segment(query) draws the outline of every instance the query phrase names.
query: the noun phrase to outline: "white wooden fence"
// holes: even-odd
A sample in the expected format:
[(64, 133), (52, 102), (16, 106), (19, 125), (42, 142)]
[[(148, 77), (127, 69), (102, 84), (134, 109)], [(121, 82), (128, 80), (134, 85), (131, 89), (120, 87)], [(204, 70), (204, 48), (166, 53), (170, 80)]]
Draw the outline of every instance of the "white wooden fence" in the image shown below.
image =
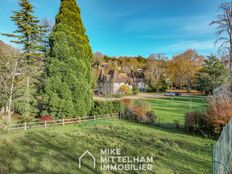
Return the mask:
[(14, 130), (23, 129), (26, 131), (27, 129), (34, 128), (46, 128), (50, 126), (60, 125), (64, 126), (70, 124), (78, 124), (90, 121), (98, 120), (103, 119), (118, 118), (119, 116), (119, 114), (118, 113), (115, 113), (111, 114), (95, 116), (81, 117), (77, 118), (65, 119), (60, 119), (48, 121), (42, 121), (38, 119), (32, 122), (26, 122), (18, 124), (14, 124), (8, 125), (7, 130)]

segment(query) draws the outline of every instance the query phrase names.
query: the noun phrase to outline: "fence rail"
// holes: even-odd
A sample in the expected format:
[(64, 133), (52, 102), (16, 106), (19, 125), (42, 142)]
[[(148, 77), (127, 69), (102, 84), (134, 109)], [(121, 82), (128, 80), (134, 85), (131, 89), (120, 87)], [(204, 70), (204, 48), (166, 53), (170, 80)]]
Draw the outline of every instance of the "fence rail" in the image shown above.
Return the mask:
[(73, 124), (78, 124), (91, 121), (104, 119), (117, 118), (119, 117), (119, 115), (118, 113), (114, 113), (112, 114), (103, 115), (95, 116), (81, 117), (77, 118), (65, 119), (60, 119), (48, 121), (42, 121), (38, 119), (32, 122), (26, 122), (18, 124), (12, 124), (7, 126), (7, 130), (9, 131), (12, 130), (16, 130), (23, 129), (26, 131), (27, 129), (34, 128), (46, 128), (50, 126), (61, 125), (63, 126)]

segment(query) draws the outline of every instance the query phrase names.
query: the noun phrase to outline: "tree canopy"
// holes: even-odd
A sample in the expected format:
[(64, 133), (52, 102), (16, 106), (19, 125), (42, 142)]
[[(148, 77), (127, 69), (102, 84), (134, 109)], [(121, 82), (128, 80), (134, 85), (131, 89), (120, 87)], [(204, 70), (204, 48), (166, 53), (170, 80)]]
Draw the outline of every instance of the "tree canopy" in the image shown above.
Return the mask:
[(85, 29), (80, 16), (80, 9), (74, 0), (61, 0), (61, 5), (58, 13), (56, 17), (56, 22), (49, 40), (50, 48), (49, 54), (46, 58), (45, 79), (44, 92), (43, 98), (46, 104), (45, 107), (45, 111), (55, 117), (61, 117), (84, 116), (88, 114), (92, 106), (92, 76), (91, 63), (92, 53), (88, 38), (85, 33)]
[(197, 76), (196, 82), (198, 90), (203, 91), (207, 93), (212, 93), (214, 89), (218, 87), (223, 84), (225, 84), (229, 82), (229, 72), (221, 62), (213, 55), (211, 55), (205, 60), (205, 64), (203, 68), (200, 71)]

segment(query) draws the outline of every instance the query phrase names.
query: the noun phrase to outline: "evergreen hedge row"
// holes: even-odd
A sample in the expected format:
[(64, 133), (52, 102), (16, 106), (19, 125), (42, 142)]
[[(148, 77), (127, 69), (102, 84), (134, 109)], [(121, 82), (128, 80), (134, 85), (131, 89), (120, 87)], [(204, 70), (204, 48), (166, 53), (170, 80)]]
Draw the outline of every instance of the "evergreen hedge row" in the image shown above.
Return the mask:
[(103, 115), (114, 113), (118, 113), (122, 111), (122, 105), (121, 101), (94, 101), (94, 103), (92, 109), (90, 113), (90, 115), (96, 115), (94, 116)]

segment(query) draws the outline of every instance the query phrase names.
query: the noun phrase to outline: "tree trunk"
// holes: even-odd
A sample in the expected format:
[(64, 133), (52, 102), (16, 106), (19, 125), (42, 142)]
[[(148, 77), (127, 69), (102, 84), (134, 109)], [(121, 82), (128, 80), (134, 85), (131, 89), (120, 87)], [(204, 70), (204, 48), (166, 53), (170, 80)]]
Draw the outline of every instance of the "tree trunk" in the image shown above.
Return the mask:
[(30, 95), (29, 97), (30, 93), (30, 78), (31, 77), (27, 76), (26, 89), (26, 103), (27, 101), (26, 108), (26, 115), (25, 113), (26, 118), (28, 118), (30, 114)]
[(13, 74), (12, 76), (10, 89), (9, 96), (8, 104), (7, 117), (7, 123), (10, 124), (11, 122), (12, 113), (11, 112), (12, 102), (13, 96), (14, 82), (17, 70), (18, 63), (16, 62), (18, 61), (16, 61), (14, 69), (12, 73)]

